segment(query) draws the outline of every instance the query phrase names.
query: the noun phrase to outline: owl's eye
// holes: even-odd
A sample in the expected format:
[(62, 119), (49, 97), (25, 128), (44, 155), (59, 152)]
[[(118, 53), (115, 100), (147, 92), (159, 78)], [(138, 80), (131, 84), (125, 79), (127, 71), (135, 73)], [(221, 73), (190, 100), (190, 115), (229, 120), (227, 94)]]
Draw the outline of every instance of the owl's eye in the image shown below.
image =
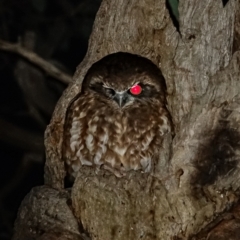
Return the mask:
[(110, 96), (114, 96), (115, 95), (115, 91), (114, 90), (110, 88), (105, 88), (104, 86), (104, 90), (106, 94)]
[(111, 98), (111, 97), (115, 95), (115, 91), (112, 89), (103, 85), (104, 84), (100, 82), (96, 82), (90, 85), (89, 86), (90, 89), (98, 93), (106, 96)]
[(137, 84), (133, 86), (130, 88), (130, 93), (134, 95), (139, 95), (142, 91), (142, 87), (139, 85)]

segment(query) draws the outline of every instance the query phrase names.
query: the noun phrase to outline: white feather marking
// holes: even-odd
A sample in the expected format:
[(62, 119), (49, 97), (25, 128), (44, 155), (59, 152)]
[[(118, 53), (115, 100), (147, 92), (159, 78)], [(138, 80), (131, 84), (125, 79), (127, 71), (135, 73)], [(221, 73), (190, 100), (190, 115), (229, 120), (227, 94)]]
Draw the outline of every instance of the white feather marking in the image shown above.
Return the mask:
[(70, 134), (73, 135), (79, 135), (80, 133), (80, 131), (76, 129), (72, 129), (71, 127), (70, 132)]
[(160, 130), (162, 136), (163, 135), (171, 130), (170, 127), (168, 120), (169, 119), (165, 116), (162, 116), (161, 119), (162, 119), (164, 124), (160, 126)]
[(83, 165), (92, 166), (92, 162), (89, 161), (83, 158), (81, 158), (80, 161), (82, 164)]
[(94, 134), (95, 133), (97, 129), (97, 125), (96, 124), (92, 124), (89, 128), (89, 132), (93, 133)]
[(121, 124), (122, 123), (116, 122), (115, 121), (116, 128), (115, 129), (116, 133), (121, 134), (123, 130), (123, 128)]
[(85, 117), (86, 116), (86, 112), (81, 112), (79, 117), (80, 119)]
[(73, 152), (75, 152), (76, 147), (78, 146), (78, 142), (76, 141), (72, 141), (74, 142), (70, 142), (70, 147)]
[(103, 164), (103, 160), (102, 162), (101, 160), (102, 155), (101, 152), (98, 151), (94, 157), (94, 164), (99, 165)]
[(80, 134), (82, 129), (82, 127), (80, 123), (78, 122), (73, 122), (70, 130), (70, 134), (72, 135), (76, 134)]
[(88, 134), (87, 138), (86, 139), (86, 146), (90, 152), (93, 150), (93, 135), (92, 134)]
[(114, 158), (112, 158), (111, 162), (110, 162), (112, 167), (114, 168), (116, 164), (116, 159)]
[(74, 121), (72, 121), (72, 123), (71, 128), (73, 129), (77, 129), (81, 126), (78, 125), (80, 125), (78, 120)]
[(79, 171), (80, 168), (80, 164), (79, 164), (73, 163), (75, 164), (71, 164), (73, 165), (71, 166), (74, 172), (75, 172)]
[(168, 118), (165, 116), (163, 116), (159, 117), (163, 120), (165, 126), (166, 125), (168, 124)]
[(145, 172), (149, 172), (151, 169), (151, 158), (147, 157), (143, 157), (140, 161), (140, 163), (144, 171)]
[(189, 135), (192, 137), (194, 134), (194, 130), (192, 129), (189, 130)]
[(142, 149), (143, 151), (147, 150), (148, 147), (151, 142), (152, 142), (153, 138), (153, 134), (150, 134), (150, 137), (148, 134), (142, 143)]
[(81, 150), (85, 147), (82, 145), (81, 144), (76, 154), (79, 159), (83, 157), (82, 156)]
[(108, 157), (104, 160), (107, 162), (111, 164), (113, 168), (115, 166), (115, 162), (116, 162), (114, 158), (110, 158)]
[(141, 169), (141, 168), (137, 163), (135, 166), (134, 164), (133, 170), (137, 170)]
[(98, 122), (99, 121), (99, 117), (97, 116), (96, 115), (93, 119), (94, 122)]
[(107, 149), (105, 145), (101, 144), (103, 145), (100, 145), (100, 146), (102, 150), (102, 154), (105, 154)]
[(75, 140), (79, 139), (79, 134), (73, 134), (75, 135), (71, 135), (70, 142), (77, 141)]
[(127, 148), (128, 147), (123, 147), (121, 148), (117, 146), (114, 148), (114, 151), (121, 156), (124, 156), (125, 152), (126, 154)]
[(100, 136), (100, 142), (102, 142), (102, 144), (106, 144), (109, 138), (108, 133), (106, 133)]
[(79, 120), (79, 117), (74, 117), (72, 121), (73, 122), (71, 123), (76, 122)]

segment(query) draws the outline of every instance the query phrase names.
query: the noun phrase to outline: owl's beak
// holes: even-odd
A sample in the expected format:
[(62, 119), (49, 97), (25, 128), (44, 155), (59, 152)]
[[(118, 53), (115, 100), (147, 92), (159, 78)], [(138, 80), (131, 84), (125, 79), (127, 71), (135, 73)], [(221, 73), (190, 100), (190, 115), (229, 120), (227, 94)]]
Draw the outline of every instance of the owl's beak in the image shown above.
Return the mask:
[(127, 92), (121, 92), (119, 93), (117, 92), (114, 97), (113, 100), (120, 106), (118, 107), (123, 107), (128, 101), (128, 96)]

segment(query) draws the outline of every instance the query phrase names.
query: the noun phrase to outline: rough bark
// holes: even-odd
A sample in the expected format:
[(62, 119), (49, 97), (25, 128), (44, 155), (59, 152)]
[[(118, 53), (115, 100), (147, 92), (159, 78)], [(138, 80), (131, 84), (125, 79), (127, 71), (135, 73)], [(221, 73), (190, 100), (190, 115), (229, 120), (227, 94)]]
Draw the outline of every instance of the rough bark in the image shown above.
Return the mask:
[(16, 230), (13, 239), (43, 239), (56, 239), (69, 240), (74, 239), (79, 240), (83, 240), (79, 232), (79, 226), (77, 221), (74, 217), (70, 207), (71, 203), (70, 193), (66, 190), (61, 192), (53, 189), (46, 186), (41, 187), (37, 187), (32, 189), (28, 195), (23, 201), (20, 207), (21, 211), (15, 224), (15, 228)]
[[(89, 49), (85, 58), (76, 71), (73, 83), (63, 95), (56, 108), (51, 122), (46, 132), (45, 141), (47, 158), (45, 173), (46, 185), (64, 192), (64, 181), (65, 173), (64, 164), (61, 160), (61, 145), (64, 120), (67, 107), (72, 99), (81, 89), (81, 82), (87, 70), (93, 62), (110, 53), (121, 51), (134, 53), (149, 58), (160, 67), (166, 80), (168, 92), (168, 106), (174, 125), (174, 138), (167, 135), (162, 152), (157, 172), (149, 175), (131, 171), (126, 177), (119, 179), (102, 171), (97, 177), (89, 167), (82, 169), (72, 188), (71, 195), (73, 212), (76, 218), (90, 238), (98, 240), (109, 239), (214, 239), (238, 239), (239, 227), (239, 217), (237, 205), (239, 199), (240, 173), (239, 167), (240, 147), (240, 80), (240, 71), (239, 67), (240, 55), (234, 34), (238, 32), (238, 19), (239, 5), (238, 1), (230, 0), (224, 7), (221, 0), (185, 0), (179, 2), (179, 32), (173, 25), (164, 0), (155, 1), (151, 0), (140, 1), (136, 0), (124, 1), (104, 0), (98, 12), (89, 43)], [(20, 209), (19, 215), (24, 210)], [(234, 38), (235, 47), (233, 52)]]

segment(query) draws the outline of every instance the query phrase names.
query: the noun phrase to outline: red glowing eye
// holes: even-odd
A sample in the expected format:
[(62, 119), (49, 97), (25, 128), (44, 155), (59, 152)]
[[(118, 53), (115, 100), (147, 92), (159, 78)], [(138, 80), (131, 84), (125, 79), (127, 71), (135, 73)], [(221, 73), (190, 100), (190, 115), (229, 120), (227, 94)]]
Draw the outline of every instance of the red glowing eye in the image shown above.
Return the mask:
[(139, 95), (142, 91), (142, 89), (140, 85), (135, 85), (131, 87), (130, 90), (131, 94), (135, 95)]

